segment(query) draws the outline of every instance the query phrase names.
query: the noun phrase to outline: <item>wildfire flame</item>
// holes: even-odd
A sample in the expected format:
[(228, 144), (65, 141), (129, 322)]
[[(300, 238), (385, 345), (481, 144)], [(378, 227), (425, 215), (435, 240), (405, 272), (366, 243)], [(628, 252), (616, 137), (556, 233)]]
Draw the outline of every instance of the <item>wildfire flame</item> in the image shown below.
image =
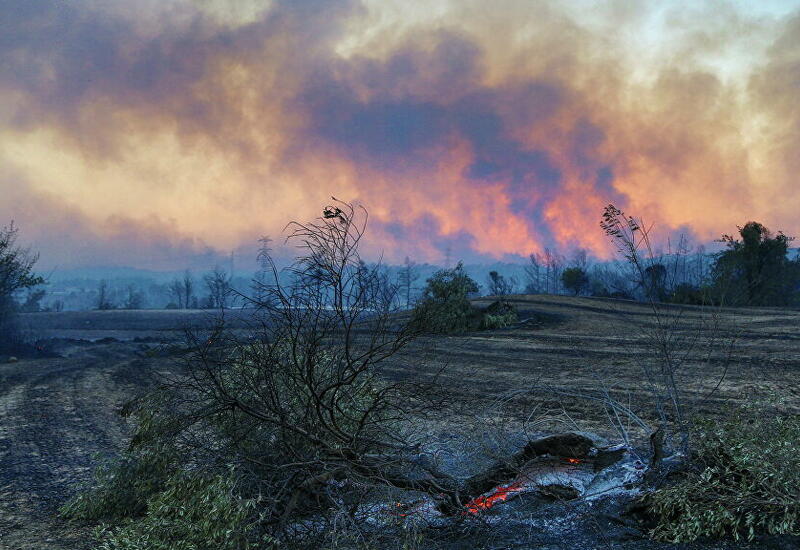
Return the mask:
[(581, 462), (581, 460), (577, 458), (566, 458), (565, 461), (570, 464), (580, 464)]

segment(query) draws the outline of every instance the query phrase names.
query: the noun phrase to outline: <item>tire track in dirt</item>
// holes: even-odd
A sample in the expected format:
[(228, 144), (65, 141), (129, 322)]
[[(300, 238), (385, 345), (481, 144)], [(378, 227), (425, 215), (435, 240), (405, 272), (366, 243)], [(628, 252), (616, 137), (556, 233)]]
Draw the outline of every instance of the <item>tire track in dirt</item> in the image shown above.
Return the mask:
[[(58, 507), (75, 492), (80, 484), (89, 480), (96, 462), (93, 457), (98, 453), (107, 455), (119, 451), (124, 444), (127, 427), (125, 420), (116, 413), (120, 403), (135, 391), (129, 383), (121, 385), (114, 380), (116, 372), (133, 368), (147, 369), (145, 362), (131, 359), (130, 349), (117, 345), (86, 349), (69, 358), (23, 361), (10, 365), (0, 365), (0, 550), (89, 548), (86, 530), (65, 525), (57, 516)], [(129, 380), (134, 378), (126, 374), (122, 379)]]

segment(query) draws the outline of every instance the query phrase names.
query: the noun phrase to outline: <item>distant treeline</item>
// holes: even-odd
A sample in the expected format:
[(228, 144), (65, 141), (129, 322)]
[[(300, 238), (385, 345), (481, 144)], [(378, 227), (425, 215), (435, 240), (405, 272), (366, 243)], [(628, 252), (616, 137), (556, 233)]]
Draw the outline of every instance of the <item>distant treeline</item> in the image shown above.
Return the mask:
[[(798, 304), (800, 281), (800, 252), (789, 248), (792, 239), (780, 232), (775, 234), (758, 222), (748, 222), (734, 235), (725, 235), (719, 240), (725, 247), (719, 252), (708, 252), (703, 245), (693, 245), (684, 237), (648, 258), (648, 265), (643, 273), (634, 273), (625, 260), (594, 261), (584, 249), (577, 249), (566, 255), (552, 248), (529, 255), (525, 263), (502, 263), (464, 266), (464, 270), (479, 286), (473, 295), (552, 294), (621, 298), (635, 300), (653, 299), (673, 303), (784, 306)], [(24, 312), (105, 309), (216, 309), (242, 306), (250, 298), (259, 298), (258, 290), (272, 275), (264, 264), (250, 276), (216, 267), (206, 272), (185, 271), (167, 280), (138, 275), (129, 277), (60, 279), (29, 287), (17, 293), (20, 310)], [(384, 265), (385, 277), (395, 285), (397, 307), (410, 308), (420, 299), (427, 282), (442, 267), (417, 263), (407, 257), (402, 265)]]

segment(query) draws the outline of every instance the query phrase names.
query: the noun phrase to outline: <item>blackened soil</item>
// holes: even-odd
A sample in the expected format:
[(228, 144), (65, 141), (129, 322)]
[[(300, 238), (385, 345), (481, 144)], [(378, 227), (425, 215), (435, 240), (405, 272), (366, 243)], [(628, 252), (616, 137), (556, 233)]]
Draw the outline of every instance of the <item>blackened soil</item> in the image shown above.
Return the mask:
[(71, 525), (58, 518), (58, 508), (91, 478), (99, 455), (111, 455), (124, 447), (128, 430), (127, 422), (119, 413), (121, 405), (152, 382), (156, 360), (147, 358), (143, 344), (110, 343), (70, 349), (67, 357), (25, 360), (0, 365), (0, 550), (45, 549), (80, 549), (92, 547), (88, 527)]
[[(0, 362), (0, 550), (57, 550), (94, 548), (89, 527), (72, 525), (58, 519), (57, 508), (92, 478), (98, 455), (112, 455), (125, 447), (131, 426), (118, 413), (122, 404), (151, 385), (156, 370), (172, 370), (169, 346), (159, 347), (154, 343), (181, 335), (173, 328), (202, 322), (199, 312), (81, 312), (29, 315), (26, 319), (33, 334), (59, 338), (52, 351), (62, 357), (25, 358), (15, 363)], [(390, 376), (408, 376), (409, 363), (434, 373), (446, 365), (443, 381), (470, 415), (455, 423), (448, 418), (441, 419), (455, 432), (481, 403), (495, 403), (497, 396), (541, 382), (575, 389), (592, 387), (601, 375), (624, 398), (642, 394), (641, 364), (651, 354), (639, 335), (650, 321), (642, 304), (566, 297), (521, 296), (512, 298), (524, 323), (505, 329), (432, 339), (433, 353), (415, 343), (405, 359), (385, 369)], [(721, 312), (722, 320), (734, 327), (716, 335), (726, 342), (729, 334), (736, 334), (730, 365), (721, 361), (690, 361), (685, 365), (687, 400), (710, 414), (721, 414), (726, 403), (744, 399), (754, 387), (781, 393), (794, 411), (800, 404), (797, 382), (800, 364), (797, 342), (800, 310), (751, 309)], [(616, 509), (582, 508), (536, 505), (530, 509), (510, 501), (508, 511), (498, 507), (497, 514), (528, 513), (537, 521), (564, 527), (560, 530), (541, 529), (539, 534), (508, 527), (447, 535), (450, 548), (536, 548), (587, 550), (596, 548), (669, 549), (800, 548), (800, 541), (792, 537), (765, 537), (750, 545), (728, 541), (675, 545), (660, 544), (642, 538), (642, 532)], [(560, 403), (586, 427), (602, 433), (604, 413)], [(710, 328), (693, 329), (701, 314), (691, 309), (681, 317), (679, 332), (692, 342), (696, 333), (708, 340)], [(721, 374), (725, 374), (711, 400), (705, 396), (717, 385)], [(243, 312), (235, 321), (245, 328)], [(570, 531), (569, 522), (579, 527)]]

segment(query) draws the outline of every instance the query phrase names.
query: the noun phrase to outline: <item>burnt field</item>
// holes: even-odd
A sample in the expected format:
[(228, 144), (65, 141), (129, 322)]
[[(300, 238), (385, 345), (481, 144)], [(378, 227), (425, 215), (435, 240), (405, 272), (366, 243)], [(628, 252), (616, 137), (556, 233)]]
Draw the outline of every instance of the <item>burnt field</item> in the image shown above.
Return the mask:
[[(509, 300), (518, 308), (520, 322), (509, 328), (419, 340), (390, 371), (399, 377), (410, 364), (424, 363), (428, 371), (443, 368), (442, 381), (457, 402), (467, 405), (465, 414), (484, 406), (492, 407), (497, 399), (515, 395), (514, 405), (504, 408), (504, 414), (525, 416), (538, 404), (575, 416), (574, 420), (603, 432), (606, 427), (605, 416), (584, 399), (569, 397), (571, 393), (604, 389), (645, 416), (647, 391), (642, 369), (657, 364), (657, 353), (651, 337), (658, 330), (649, 305), (608, 299), (549, 296), (514, 296)], [(798, 376), (800, 372), (800, 311), (768, 308), (732, 309), (662, 306), (663, 321), (681, 363), (677, 371), (677, 385), (682, 391), (690, 414), (722, 415), (727, 407), (771, 395), (782, 396), (785, 406), (800, 411)], [(488, 299), (475, 303), (488, 305)]]
[[(168, 345), (181, 336), (182, 328), (210, 326), (215, 316), (199, 311), (116, 311), (27, 314), (22, 320), (29, 333), (49, 340), (49, 356), (0, 362), (0, 549), (59, 549), (91, 547), (90, 528), (67, 524), (56, 516), (58, 506), (90, 478), (97, 454), (109, 456), (123, 449), (131, 426), (118, 414), (123, 402), (152, 385), (158, 372), (171, 371), (175, 364)], [(622, 301), (554, 296), (511, 296), (521, 321), (509, 328), (460, 335), (422, 338), (384, 365), (384, 376), (398, 378), (440, 372), (439, 385), (448, 406), (425, 424), (431, 432), (455, 434), (452, 440), (468, 441), (478, 431), (501, 430), (505, 421), (536, 419), (536, 428), (544, 431), (566, 425), (615, 437), (603, 407), (583, 396), (600, 390), (626, 404), (646, 421), (650, 418), (643, 368), (657, 359), (650, 337), (655, 321), (646, 305)], [(798, 377), (800, 370), (800, 311), (757, 308), (714, 311), (689, 307), (664, 310), (671, 334), (683, 352), (678, 381), (690, 414), (725, 415), (728, 406), (779, 395), (782, 408), (800, 412)], [(247, 311), (232, 311), (225, 315), (233, 328), (247, 330)], [(626, 548), (671, 548), (647, 541), (625, 543)], [(716, 548), (746, 547), (723, 542), (689, 547)], [(751, 547), (776, 547), (764, 542)]]
[[(81, 340), (97, 340), (105, 338), (114, 338), (122, 340), (144, 339), (163, 340), (173, 340), (181, 337), (186, 329), (208, 327), (214, 324), (221, 318), (219, 311), (213, 310), (123, 310), (48, 312), (21, 315), (21, 324), (31, 340), (54, 338)], [(226, 311), (222, 317), (230, 328), (246, 328), (251, 312), (247, 310), (235, 309)]]

